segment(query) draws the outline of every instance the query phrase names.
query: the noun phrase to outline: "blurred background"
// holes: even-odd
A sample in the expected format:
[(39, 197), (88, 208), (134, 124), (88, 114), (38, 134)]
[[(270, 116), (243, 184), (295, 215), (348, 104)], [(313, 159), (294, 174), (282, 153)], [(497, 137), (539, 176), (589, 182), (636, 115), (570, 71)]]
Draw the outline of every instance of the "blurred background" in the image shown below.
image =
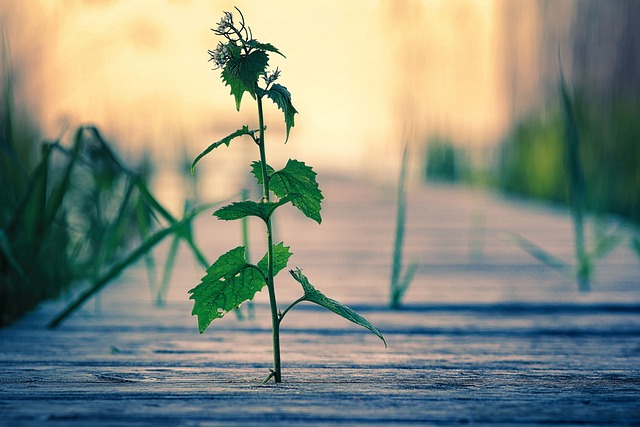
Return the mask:
[[(246, 99), (240, 113), (235, 111), (232, 98), (209, 61), (207, 51), (218, 43), (211, 30), (225, 10), (240, 7), (258, 40), (276, 45), (288, 58), (272, 55), (271, 66), (282, 69), (281, 83), (288, 87), (299, 113), (287, 147), (278, 142), (284, 139), (280, 113), (273, 107), (268, 110), (273, 164), (291, 157), (304, 159), (321, 172), (362, 176), (384, 181), (395, 181), (403, 142), (412, 145), (411, 178), (459, 182), (486, 186), (528, 196), (562, 202), (567, 200), (562, 141), (564, 131), (559, 96), (560, 69), (574, 93), (583, 140), (581, 154), (589, 189), (588, 201), (593, 209), (620, 214), (640, 224), (639, 120), (640, 104), (640, 1), (461, 0), (343, 1), (333, 0), (299, 2), (277, 1), (158, 0), (152, 6), (143, 0), (2, 0), (0, 16), (7, 52), (3, 73), (12, 72), (11, 88), (16, 108), (41, 138), (56, 138), (66, 127), (94, 123), (125, 158), (138, 159), (147, 154), (156, 167), (155, 184), (177, 197), (184, 163), (212, 142), (245, 124), (256, 126), (254, 107)], [(205, 190), (218, 196), (246, 171), (231, 157), (213, 158), (200, 171)], [(254, 155), (241, 144), (228, 150), (241, 158)]]

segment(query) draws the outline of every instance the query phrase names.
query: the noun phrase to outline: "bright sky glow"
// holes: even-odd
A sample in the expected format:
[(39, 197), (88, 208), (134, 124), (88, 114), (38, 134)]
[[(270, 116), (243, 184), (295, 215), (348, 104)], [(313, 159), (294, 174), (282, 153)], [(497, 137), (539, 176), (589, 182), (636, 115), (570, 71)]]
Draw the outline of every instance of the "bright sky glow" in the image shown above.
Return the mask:
[[(35, 0), (15, 13), (23, 22), (22, 33), (40, 41), (40, 72), (28, 73), (31, 103), (36, 93), (44, 128), (54, 136), (64, 115), (74, 123), (93, 122), (125, 141), (128, 148), (179, 146), (188, 140), (189, 150), (194, 153), (214, 140), (254, 120), (254, 106), (245, 97), (241, 114), (235, 112), (233, 100), (208, 61), (207, 51), (218, 43), (210, 28), (216, 25), (223, 11), (239, 6), (257, 39), (274, 44), (287, 56), (287, 60), (272, 55), (271, 64), (282, 69), (281, 83), (289, 88), (298, 112), (286, 156), (309, 156), (329, 168), (350, 169), (387, 161), (395, 163), (402, 130), (409, 122), (421, 144), (430, 134), (446, 134), (463, 143), (483, 144), (496, 142), (505, 129), (505, 102), (498, 57), (495, 2), (466, 0), (416, 0), (399, 3), (379, 0), (239, 1), (164, 0), (151, 3), (145, 0)], [(272, 139), (282, 131), (279, 113), (274, 107), (270, 112)], [(28, 43), (12, 39), (13, 55), (25, 55)], [(169, 157), (176, 153), (164, 150)]]

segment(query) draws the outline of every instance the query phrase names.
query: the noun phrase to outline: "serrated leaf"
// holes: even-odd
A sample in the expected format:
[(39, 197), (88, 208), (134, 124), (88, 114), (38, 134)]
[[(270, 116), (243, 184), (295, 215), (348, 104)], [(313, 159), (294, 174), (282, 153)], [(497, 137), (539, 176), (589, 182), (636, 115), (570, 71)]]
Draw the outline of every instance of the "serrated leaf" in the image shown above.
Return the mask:
[(290, 130), (294, 125), (294, 115), (298, 113), (292, 104), (291, 95), (287, 88), (279, 84), (275, 83), (266, 91), (266, 95), (272, 100), (283, 113), (286, 127), (286, 136), (285, 143), (288, 141)]
[(337, 301), (327, 297), (311, 285), (300, 269), (296, 267), (296, 270), (290, 270), (290, 273), (293, 277), (302, 287), (304, 291), (304, 300), (312, 302), (321, 306), (356, 324), (369, 330), (379, 337), (387, 348), (386, 342), (381, 332), (362, 316), (347, 306)]
[(244, 92), (248, 92), (255, 100), (257, 83), (260, 76), (265, 70), (268, 63), (268, 56), (266, 52), (261, 50), (255, 50), (247, 55), (242, 55), (238, 57), (232, 58), (226, 63), (222, 72), (221, 76), (225, 84), (230, 86), (230, 93), (234, 96), (236, 104), (236, 108), (239, 112), (241, 102)]
[[(263, 183), (262, 170), (262, 162), (260, 161), (254, 161), (251, 165), (252, 168), (251, 173), (253, 174), (256, 179), (258, 184), (260, 185)], [(267, 172), (268, 176), (269, 176), (275, 171), (271, 166), (267, 165), (266, 164)]]
[(322, 220), (320, 214), (321, 206), (321, 202), (324, 198), (316, 180), (316, 174), (311, 167), (302, 162), (296, 160), (290, 159), (284, 168), (271, 174), (269, 180), (270, 190), (277, 196), (282, 198), (288, 195), (295, 194), (299, 196), (291, 200), (292, 204), (298, 208), (304, 215), (320, 224)]
[[(194, 302), (192, 315), (197, 315), (199, 332), (203, 333), (214, 319), (221, 318), (228, 312), (236, 308), (244, 302), (252, 299), (266, 284), (266, 277), (268, 272), (267, 253), (257, 265), (249, 263), (245, 257), (246, 250), (244, 246), (239, 246), (220, 256), (208, 269), (200, 284), (189, 291)], [(292, 255), (288, 248), (281, 243), (273, 246), (274, 276), (280, 271), (286, 267), (289, 257)]]
[(255, 216), (261, 218), (266, 222), (273, 213), (276, 208), (290, 201), (291, 197), (287, 196), (276, 202), (261, 202), (247, 201), (235, 202), (229, 205), (223, 207), (215, 211), (213, 215), (222, 220), (235, 220), (250, 216)]
[(221, 318), (228, 312), (238, 307), (242, 302), (253, 299), (254, 295), (264, 287), (266, 283), (264, 276), (258, 267), (247, 262), (245, 258), (245, 249), (242, 245), (220, 256), (207, 270), (199, 285), (189, 291), (194, 302), (192, 315), (197, 315), (199, 332), (203, 333), (213, 320)]
[(286, 58), (276, 47), (269, 43), (261, 43), (254, 39), (253, 39), (246, 42), (246, 45), (252, 48), (276, 53)]
[[(269, 188), (277, 197), (282, 198), (295, 195), (295, 197), (291, 197), (291, 202), (295, 206), (306, 216), (314, 220), (320, 224), (322, 219), (320, 213), (323, 196), (315, 178), (317, 174), (312, 169), (304, 163), (296, 160), (290, 159), (285, 167), (279, 171), (275, 171), (271, 166), (267, 165), (267, 173), (269, 176)], [(256, 177), (258, 184), (263, 184), (261, 161), (256, 161), (252, 163), (252, 169), (251, 173)]]
[(195, 167), (199, 160), (210, 152), (214, 149), (224, 144), (228, 147), (230, 143), (234, 138), (245, 135), (249, 135), (253, 137), (253, 135), (257, 130), (249, 130), (248, 126), (243, 126), (242, 128), (225, 137), (220, 140), (215, 142), (208, 147), (201, 153), (196, 157), (191, 166), (190, 171), (191, 175), (194, 175), (195, 171)]
[[(273, 273), (274, 277), (282, 270), (286, 267), (289, 259), (292, 254), (290, 251), (290, 246), (285, 246), (282, 242), (278, 244), (273, 246)], [(266, 254), (257, 264), (260, 269), (266, 276), (268, 273), (268, 254)]]

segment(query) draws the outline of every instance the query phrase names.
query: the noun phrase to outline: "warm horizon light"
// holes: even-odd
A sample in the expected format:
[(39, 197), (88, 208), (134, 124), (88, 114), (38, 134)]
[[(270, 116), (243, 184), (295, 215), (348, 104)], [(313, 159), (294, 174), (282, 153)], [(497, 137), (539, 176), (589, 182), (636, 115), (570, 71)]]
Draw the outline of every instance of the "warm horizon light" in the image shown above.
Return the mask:
[[(507, 96), (501, 68), (498, 2), (461, 0), (408, 1), (401, 4), (372, 0), (292, 2), (281, 0), (268, 2), (164, 0), (152, 8), (143, 0), (60, 1), (40, 0), (18, 7), (16, 2), (3, 14), (10, 17), (8, 34), (14, 58), (35, 54), (36, 70), (22, 69), (27, 103), (38, 111), (47, 136), (58, 134), (62, 117), (74, 123), (94, 122), (119, 141), (124, 150), (136, 153), (144, 146), (164, 160), (177, 156), (185, 151), (196, 152), (233, 126), (253, 120), (253, 107), (247, 98), (240, 113), (235, 113), (231, 97), (208, 61), (207, 49), (214, 48), (217, 41), (211, 30), (225, 9), (241, 8), (257, 39), (276, 45), (288, 58), (271, 57), (271, 64), (282, 68), (282, 81), (290, 90), (299, 113), (287, 153), (311, 153), (319, 167), (352, 171), (396, 167), (403, 128), (410, 127), (418, 145), (423, 145), (431, 135), (445, 136), (460, 144), (491, 145), (499, 141), (507, 127)], [(273, 108), (273, 139), (281, 138), (278, 114)]]

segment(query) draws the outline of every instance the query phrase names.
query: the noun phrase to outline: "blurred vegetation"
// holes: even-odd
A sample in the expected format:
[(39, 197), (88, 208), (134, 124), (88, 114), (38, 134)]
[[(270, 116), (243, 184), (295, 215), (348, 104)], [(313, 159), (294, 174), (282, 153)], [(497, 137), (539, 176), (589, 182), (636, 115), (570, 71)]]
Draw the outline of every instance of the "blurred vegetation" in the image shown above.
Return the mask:
[(422, 177), (425, 181), (439, 183), (457, 183), (477, 187), (495, 187), (497, 183), (494, 158), (494, 149), (486, 147), (461, 147), (448, 138), (434, 137), (427, 142), (425, 155), (423, 161)]
[[(121, 273), (143, 256), (149, 257), (151, 249), (168, 235), (187, 242), (196, 260), (206, 268), (209, 264), (194, 242), (190, 225), (194, 217), (212, 205), (190, 208), (187, 203), (182, 219), (175, 219), (153, 195), (147, 185), (152, 168), (147, 160), (134, 170), (124, 164), (94, 126), (80, 126), (70, 138), (64, 138), (66, 132), (54, 141), (42, 141), (38, 127), (28, 114), (14, 105), (12, 73), (6, 47), (3, 45), (0, 117), (0, 236), (0, 326), (7, 325), (43, 300), (70, 293), (80, 286), (83, 290), (49, 325), (56, 326)], [(164, 281), (171, 274), (165, 269), (162, 288), (158, 292), (158, 299), (162, 299), (166, 289)], [(165, 266), (174, 265), (170, 255)]]
[(3, 59), (2, 103), (0, 107), (0, 202), (0, 325), (7, 324), (42, 299), (56, 296), (67, 289), (75, 273), (66, 249), (72, 245), (70, 233), (66, 225), (66, 216), (62, 217), (59, 198), (63, 186), (69, 186), (64, 176), (55, 184), (47, 181), (53, 161), (53, 144), (39, 144), (39, 133), (37, 127), (24, 112), (16, 111), (13, 104), (13, 82), (6, 46), (2, 45)]
[(560, 109), (553, 111), (525, 118), (517, 124), (509, 137), (503, 144), (500, 150), (498, 170), (498, 180), (500, 188), (506, 192), (535, 198), (561, 202), (566, 201), (566, 175), (563, 162), (564, 138), (564, 127)]
[(458, 182), (461, 178), (461, 156), (450, 140), (439, 138), (433, 138), (428, 142), (424, 172), (424, 178), (429, 181), (440, 182)]
[(15, 111), (11, 101), (10, 82), (5, 86), (5, 95), (1, 118), (0, 161), (0, 235), (0, 325), (7, 324), (42, 300), (55, 297), (70, 289), (72, 283), (97, 277), (113, 262), (126, 247), (133, 228), (138, 221), (150, 222), (149, 209), (132, 198), (132, 189), (125, 184), (127, 173), (95, 129), (78, 128), (68, 147), (61, 140), (40, 142), (37, 129), (26, 115)]
[(418, 263), (414, 261), (405, 267), (403, 263), (404, 239), (406, 228), (406, 201), (407, 197), (406, 184), (406, 178), (409, 167), (410, 153), (409, 143), (405, 142), (403, 149), (397, 191), (396, 222), (393, 253), (390, 285), (389, 308), (395, 310), (399, 309), (401, 305), (403, 297), (414, 277), (418, 267)]
[(578, 104), (575, 94), (570, 91), (561, 75), (560, 89), (563, 118), (564, 132), (562, 156), (557, 157), (563, 160), (566, 184), (567, 203), (570, 208), (573, 225), (575, 264), (566, 263), (520, 235), (513, 233), (514, 241), (524, 250), (547, 265), (572, 274), (576, 278), (580, 291), (589, 291), (591, 278), (597, 260), (604, 257), (620, 243), (622, 237), (617, 231), (610, 232), (597, 223), (590, 243), (587, 242), (585, 231), (587, 208), (587, 185), (582, 153), (584, 146), (584, 141), (578, 120)]
[[(640, 226), (640, 120), (640, 103), (619, 98), (606, 105), (591, 101), (577, 93), (575, 101), (575, 113), (581, 141), (578, 153), (583, 170), (585, 183), (585, 203), (588, 211), (597, 214), (611, 213), (619, 215)], [(518, 123), (511, 134), (501, 146), (499, 169), (500, 188), (508, 193), (516, 194), (568, 204), (570, 195), (568, 184), (567, 153), (564, 147), (565, 134), (562, 109), (558, 106), (550, 108), (539, 114), (529, 116)]]
[[(640, 227), (640, 102), (634, 96), (612, 95), (607, 99), (586, 94), (580, 90), (575, 90), (570, 97), (579, 144), (572, 150), (568, 149), (566, 107), (562, 108), (562, 96), (556, 96), (556, 102), (522, 118), (513, 127), (511, 132), (492, 154), (461, 147), (446, 139), (434, 137), (427, 143), (423, 166), (423, 176), (426, 181), (458, 183), (466, 185), (496, 188), (508, 194), (546, 201), (571, 207), (574, 217), (577, 204), (585, 215), (597, 218), (614, 214)], [(607, 253), (618, 241), (596, 223), (596, 236), (591, 255), (600, 257)], [(571, 178), (572, 165), (579, 165), (581, 180), (580, 201), (572, 200), (572, 194), (576, 194), (575, 177)], [(585, 267), (584, 256), (580, 256), (579, 264)], [(636, 243), (636, 249), (640, 256), (640, 244)], [(583, 276), (588, 276), (586, 268), (582, 268)], [(571, 153), (577, 157), (571, 160)]]

